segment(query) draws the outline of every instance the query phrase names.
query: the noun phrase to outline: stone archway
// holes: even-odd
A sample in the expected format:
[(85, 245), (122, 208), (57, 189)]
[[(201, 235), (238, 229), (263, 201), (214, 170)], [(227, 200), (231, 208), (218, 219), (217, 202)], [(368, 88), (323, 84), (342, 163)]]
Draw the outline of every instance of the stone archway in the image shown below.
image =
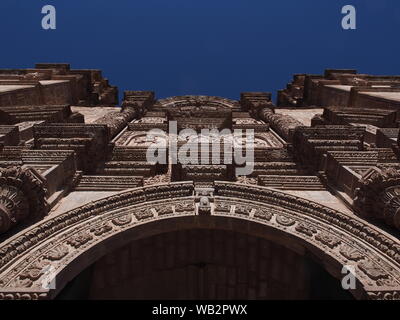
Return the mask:
[[(398, 282), (400, 266), (400, 248), (392, 237), (356, 217), (346, 215), (313, 202), (270, 189), (225, 182), (216, 182), (212, 193), (201, 196), (208, 198), (205, 204), (208, 208), (199, 207), (199, 202), (192, 182), (183, 182), (132, 189), (42, 221), (11, 238), (1, 246), (0, 275), (0, 298), (12, 298), (37, 299), (54, 298), (66, 284), (88, 266), (106, 254), (135, 240), (163, 233), (197, 228), (233, 231), (247, 234), (274, 242), (293, 250), (306, 250), (317, 257), (322, 267), (334, 277), (340, 280), (343, 265), (355, 266), (357, 286), (352, 292), (355, 298), (399, 299), (400, 286)], [(55, 280), (55, 288), (42, 288)]]

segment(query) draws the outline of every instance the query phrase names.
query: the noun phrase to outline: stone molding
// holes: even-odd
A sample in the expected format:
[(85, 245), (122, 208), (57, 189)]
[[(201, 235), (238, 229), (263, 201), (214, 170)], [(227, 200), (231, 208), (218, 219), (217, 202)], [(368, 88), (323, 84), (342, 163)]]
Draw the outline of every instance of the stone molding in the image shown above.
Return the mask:
[[(94, 262), (102, 251), (115, 249), (114, 246), (119, 246), (133, 237), (143, 236), (185, 228), (201, 227), (206, 228), (233, 228), (240, 232), (246, 232), (262, 237), (267, 237), (273, 234), (280, 239), (291, 238), (287, 245), (297, 244), (313, 252), (333, 276), (340, 278), (343, 265), (352, 265), (356, 266), (357, 288), (353, 293), (356, 298), (387, 299), (400, 299), (400, 247), (394, 238), (373, 226), (359, 219), (320, 205), (311, 201), (266, 188), (227, 182), (215, 182), (214, 193), (210, 195), (210, 214), (199, 216), (194, 194), (194, 184), (190, 182), (180, 182), (133, 189), (93, 202), (38, 223), (4, 242), (0, 248), (0, 298), (28, 298), (32, 299), (53, 298), (69, 279), (73, 278), (80, 269), (73, 271), (76, 262), (80, 265)], [(55, 267), (57, 290), (43, 290), (43, 269), (47, 264)]]

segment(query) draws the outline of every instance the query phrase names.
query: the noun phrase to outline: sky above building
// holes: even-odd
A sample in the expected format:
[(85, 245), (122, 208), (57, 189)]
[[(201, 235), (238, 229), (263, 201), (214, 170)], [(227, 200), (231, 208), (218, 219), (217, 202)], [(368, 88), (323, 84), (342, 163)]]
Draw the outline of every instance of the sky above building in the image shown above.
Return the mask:
[[(325, 68), (356, 68), (360, 73), (383, 74), (400, 74), (398, 30), (400, 30), (400, 0), (337, 0), (333, 1), (301, 0), (169, 0), (97, 0), (93, 1), (85, 0), (1, 0), (0, 5), (0, 68), (30, 68), (37, 62), (69, 62), (72, 68), (100, 68), (113, 85), (118, 85), (121, 94), (124, 90), (154, 90), (158, 98), (177, 95), (194, 94), (214, 95), (237, 99), (242, 91), (269, 91), (276, 95), (276, 91), (285, 87), (295, 73), (322, 74)], [(343, 16), (341, 7), (351, 4), (357, 9), (357, 30), (344, 30), (341, 23)], [(42, 7), (49, 4), (56, 8), (56, 30), (42, 30)]]

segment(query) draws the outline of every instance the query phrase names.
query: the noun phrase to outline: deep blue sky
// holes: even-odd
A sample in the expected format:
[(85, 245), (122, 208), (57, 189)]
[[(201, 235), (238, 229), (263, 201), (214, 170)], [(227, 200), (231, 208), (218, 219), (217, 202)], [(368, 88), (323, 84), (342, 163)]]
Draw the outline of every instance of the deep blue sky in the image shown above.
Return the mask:
[[(285, 86), (294, 73), (322, 73), (325, 68), (355, 68), (364, 73), (389, 74), (400, 74), (400, 0), (395, 0), (181, 0), (0, 0), (0, 68), (16, 68), (32, 67), (35, 62), (69, 62), (73, 68), (101, 68), (105, 76), (122, 90), (154, 90), (159, 98), (175, 95), (190, 94), (202, 94), (238, 98), (241, 91), (269, 91), (274, 93)], [(47, 4), (53, 4), (57, 10), (57, 30), (47, 32), (41, 28), (41, 7)], [(353, 4), (357, 10), (357, 31), (346, 31), (341, 28), (341, 7), (347, 4)]]

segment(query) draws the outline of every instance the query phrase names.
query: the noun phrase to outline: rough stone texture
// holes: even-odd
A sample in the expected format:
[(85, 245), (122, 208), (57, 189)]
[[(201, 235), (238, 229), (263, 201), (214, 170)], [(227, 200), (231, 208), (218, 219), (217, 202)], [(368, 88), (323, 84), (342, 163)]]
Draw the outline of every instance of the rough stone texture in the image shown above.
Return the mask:
[[(66, 296), (77, 282), (86, 287), (90, 298), (229, 298), (270, 299), (342, 298), (351, 294), (356, 299), (400, 299), (399, 188), (400, 153), (398, 119), (400, 108), (397, 97), (399, 77), (360, 75), (354, 70), (326, 70), (324, 75), (295, 75), (293, 82), (278, 94), (278, 106), (274, 105), (268, 92), (243, 92), (238, 100), (201, 96), (179, 96), (158, 100), (151, 91), (126, 91), (121, 107), (117, 106), (117, 89), (109, 85), (98, 70), (72, 70), (68, 64), (38, 64), (35, 69), (0, 71), (0, 299), (47, 299)], [(201, 129), (255, 129), (254, 172), (247, 176), (237, 176), (234, 171), (240, 164), (222, 162), (226, 151), (221, 148), (219, 161), (212, 164), (171, 162), (173, 153), (168, 144), (165, 151), (169, 155), (167, 164), (148, 163), (146, 153), (151, 142), (166, 142), (172, 138), (168, 128), (171, 120), (177, 121), (177, 129), (194, 129), (197, 139), (203, 139)], [(348, 292), (339, 289), (344, 265), (353, 265), (356, 272), (357, 288)], [(156, 128), (164, 132), (149, 139), (146, 132)], [(54, 280), (57, 286), (49, 289), (44, 285)]]

